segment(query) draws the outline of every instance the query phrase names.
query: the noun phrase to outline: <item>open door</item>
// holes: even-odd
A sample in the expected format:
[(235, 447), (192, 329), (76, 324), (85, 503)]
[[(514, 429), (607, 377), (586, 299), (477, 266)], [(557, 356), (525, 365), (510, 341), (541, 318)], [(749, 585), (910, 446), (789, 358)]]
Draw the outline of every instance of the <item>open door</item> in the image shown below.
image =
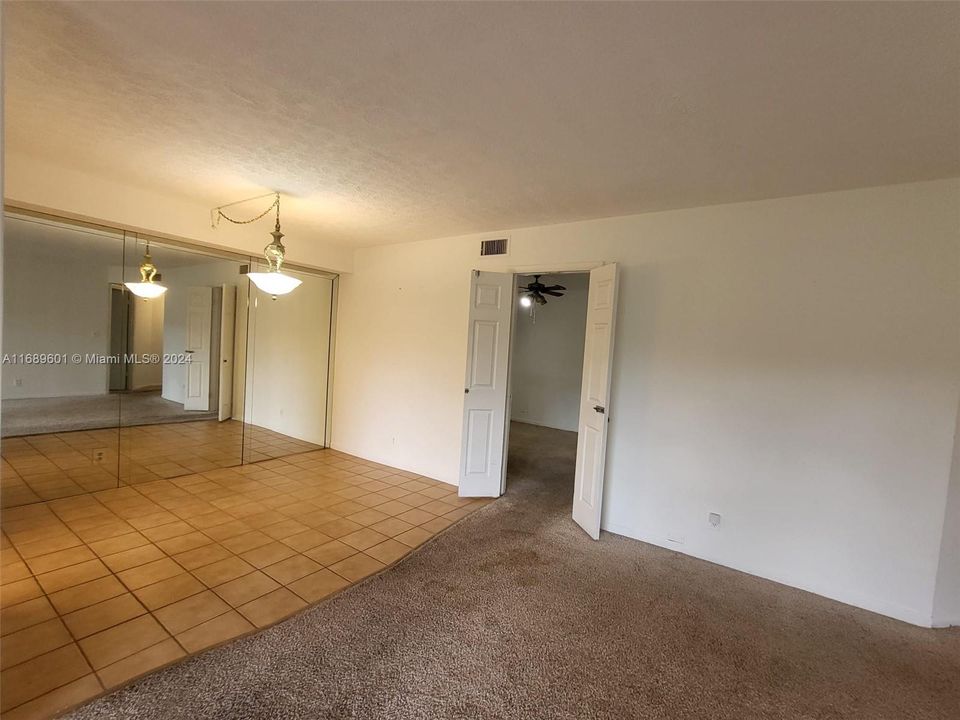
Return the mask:
[(232, 412), (234, 360), (235, 344), (234, 339), (236, 315), (237, 288), (233, 285), (223, 284), (220, 321), (220, 348), (218, 421), (223, 421), (231, 418)]
[(467, 359), (464, 402), (459, 495), (466, 497), (498, 497), (504, 490), (506, 464), (505, 454), (509, 371), (509, 350), (515, 293), (513, 274), (474, 271), (471, 280)]
[(186, 384), (184, 406), (184, 410), (193, 410), (208, 411), (210, 402), (211, 327), (213, 299), (213, 287), (190, 287), (188, 291), (186, 328), (186, 346), (183, 350), (192, 357), (186, 368)]
[(129, 298), (122, 285), (116, 284), (110, 284), (110, 355), (118, 359), (117, 363), (112, 361), (108, 366), (108, 391), (124, 391), (128, 389), (129, 374), (128, 369), (127, 356), (130, 351), (129, 344)]
[(578, 441), (572, 518), (594, 539), (599, 539), (602, 502), (611, 372), (617, 295), (617, 265), (613, 263), (594, 269), (590, 273), (582, 387), (578, 428)]
[(248, 319), (249, 280), (243, 280), (236, 288), (236, 309), (234, 331), (234, 364), (232, 399), (232, 419), (244, 421), (246, 382), (246, 364), (248, 333), (247, 329)]

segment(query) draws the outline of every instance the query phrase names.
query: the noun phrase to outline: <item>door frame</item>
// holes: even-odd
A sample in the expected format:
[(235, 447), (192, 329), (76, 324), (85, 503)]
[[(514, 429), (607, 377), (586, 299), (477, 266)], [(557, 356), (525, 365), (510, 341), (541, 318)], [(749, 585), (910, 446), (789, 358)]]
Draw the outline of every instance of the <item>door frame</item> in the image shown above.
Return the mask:
[[(114, 347), (114, 301), (118, 292), (123, 308), (123, 313), (121, 336), (119, 343), (122, 347), (118, 360), (109, 362), (106, 367), (107, 371), (106, 385), (108, 394), (112, 392), (126, 393), (130, 391), (131, 379), (130, 375), (131, 368), (125, 359), (130, 355), (132, 307), (132, 295), (122, 283), (110, 282), (108, 291), (107, 350), (107, 356), (112, 358)], [(123, 383), (123, 388), (112, 388), (112, 372), (117, 367), (122, 367)]]
[[(617, 261), (594, 261), (548, 265), (536, 264), (500, 268), (492, 264), (488, 267), (478, 268), (483, 271), (510, 274), (513, 278), (513, 287), (516, 288), (518, 276), (539, 274), (543, 275), (588, 274), (594, 269)], [(501, 477), (500, 496), (506, 492), (507, 460), (509, 450), (510, 424), (509, 412), (512, 408), (512, 380), (514, 344), (516, 328), (516, 323), (512, 321), (509, 337), (509, 346), (507, 350), (507, 404), (508, 416), (504, 425), (502, 441), (504, 470)], [(517, 296), (515, 292), (512, 299), (511, 312), (516, 313)], [(581, 387), (583, 382), (583, 375), (581, 375)]]
[[(513, 274), (515, 288), (519, 275), (536, 275), (590, 274), (588, 272), (609, 263), (602, 261), (595, 262), (572, 263), (550, 266), (554, 268), (545, 270), (542, 265), (519, 266), (505, 271)], [(508, 359), (507, 407), (512, 414), (512, 380), (514, 343), (516, 328), (515, 322), (511, 329)], [(505, 426), (503, 442), (504, 461), (505, 467), (509, 450), (509, 441), (511, 421), (509, 415)], [(506, 470), (501, 485), (501, 496), (506, 490)], [(583, 383), (583, 368), (581, 374), (581, 388)], [(516, 303), (516, 293), (513, 299)]]

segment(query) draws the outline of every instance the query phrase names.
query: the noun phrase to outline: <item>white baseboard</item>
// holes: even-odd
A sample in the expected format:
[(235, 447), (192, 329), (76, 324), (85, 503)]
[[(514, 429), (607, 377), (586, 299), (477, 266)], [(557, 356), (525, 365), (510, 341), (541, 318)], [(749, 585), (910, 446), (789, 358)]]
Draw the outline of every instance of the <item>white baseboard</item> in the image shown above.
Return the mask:
[(930, 613), (847, 590), (807, 583), (798, 582), (787, 576), (776, 573), (771, 573), (740, 565), (728, 563), (671, 545), (646, 536), (634, 528), (614, 523), (602, 524), (603, 530), (628, 537), (747, 574), (808, 592), (855, 607), (925, 628), (943, 627), (935, 624)]

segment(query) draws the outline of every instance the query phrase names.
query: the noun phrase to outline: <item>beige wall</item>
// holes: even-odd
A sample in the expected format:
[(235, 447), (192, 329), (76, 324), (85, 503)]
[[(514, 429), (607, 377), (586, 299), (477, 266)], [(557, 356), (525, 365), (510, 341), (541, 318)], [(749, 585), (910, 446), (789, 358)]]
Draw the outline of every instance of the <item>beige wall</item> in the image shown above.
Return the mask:
[[(358, 250), (353, 275), (342, 278), (335, 379), (333, 445), (342, 450), (451, 482), (458, 479), (469, 269), (522, 270), (616, 260), (622, 269), (611, 406), (612, 416), (603, 527), (919, 624), (931, 624), (960, 385), (960, 244), (957, 233), (960, 181), (949, 180), (513, 230), (509, 258), (480, 260), (477, 235)], [(709, 512), (722, 513), (722, 530), (709, 528)]]

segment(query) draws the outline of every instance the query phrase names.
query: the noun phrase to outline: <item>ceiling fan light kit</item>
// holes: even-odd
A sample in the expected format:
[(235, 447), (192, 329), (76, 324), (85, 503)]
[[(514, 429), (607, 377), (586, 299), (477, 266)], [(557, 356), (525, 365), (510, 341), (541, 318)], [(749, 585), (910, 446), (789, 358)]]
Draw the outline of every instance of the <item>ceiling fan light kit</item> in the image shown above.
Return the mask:
[(533, 275), (534, 281), (518, 288), (520, 295), (520, 305), (525, 308), (530, 308), (531, 316), (534, 316), (537, 305), (543, 305), (547, 304), (546, 294), (553, 297), (562, 297), (566, 288), (561, 285), (555, 285), (547, 286), (540, 282), (541, 275)]

